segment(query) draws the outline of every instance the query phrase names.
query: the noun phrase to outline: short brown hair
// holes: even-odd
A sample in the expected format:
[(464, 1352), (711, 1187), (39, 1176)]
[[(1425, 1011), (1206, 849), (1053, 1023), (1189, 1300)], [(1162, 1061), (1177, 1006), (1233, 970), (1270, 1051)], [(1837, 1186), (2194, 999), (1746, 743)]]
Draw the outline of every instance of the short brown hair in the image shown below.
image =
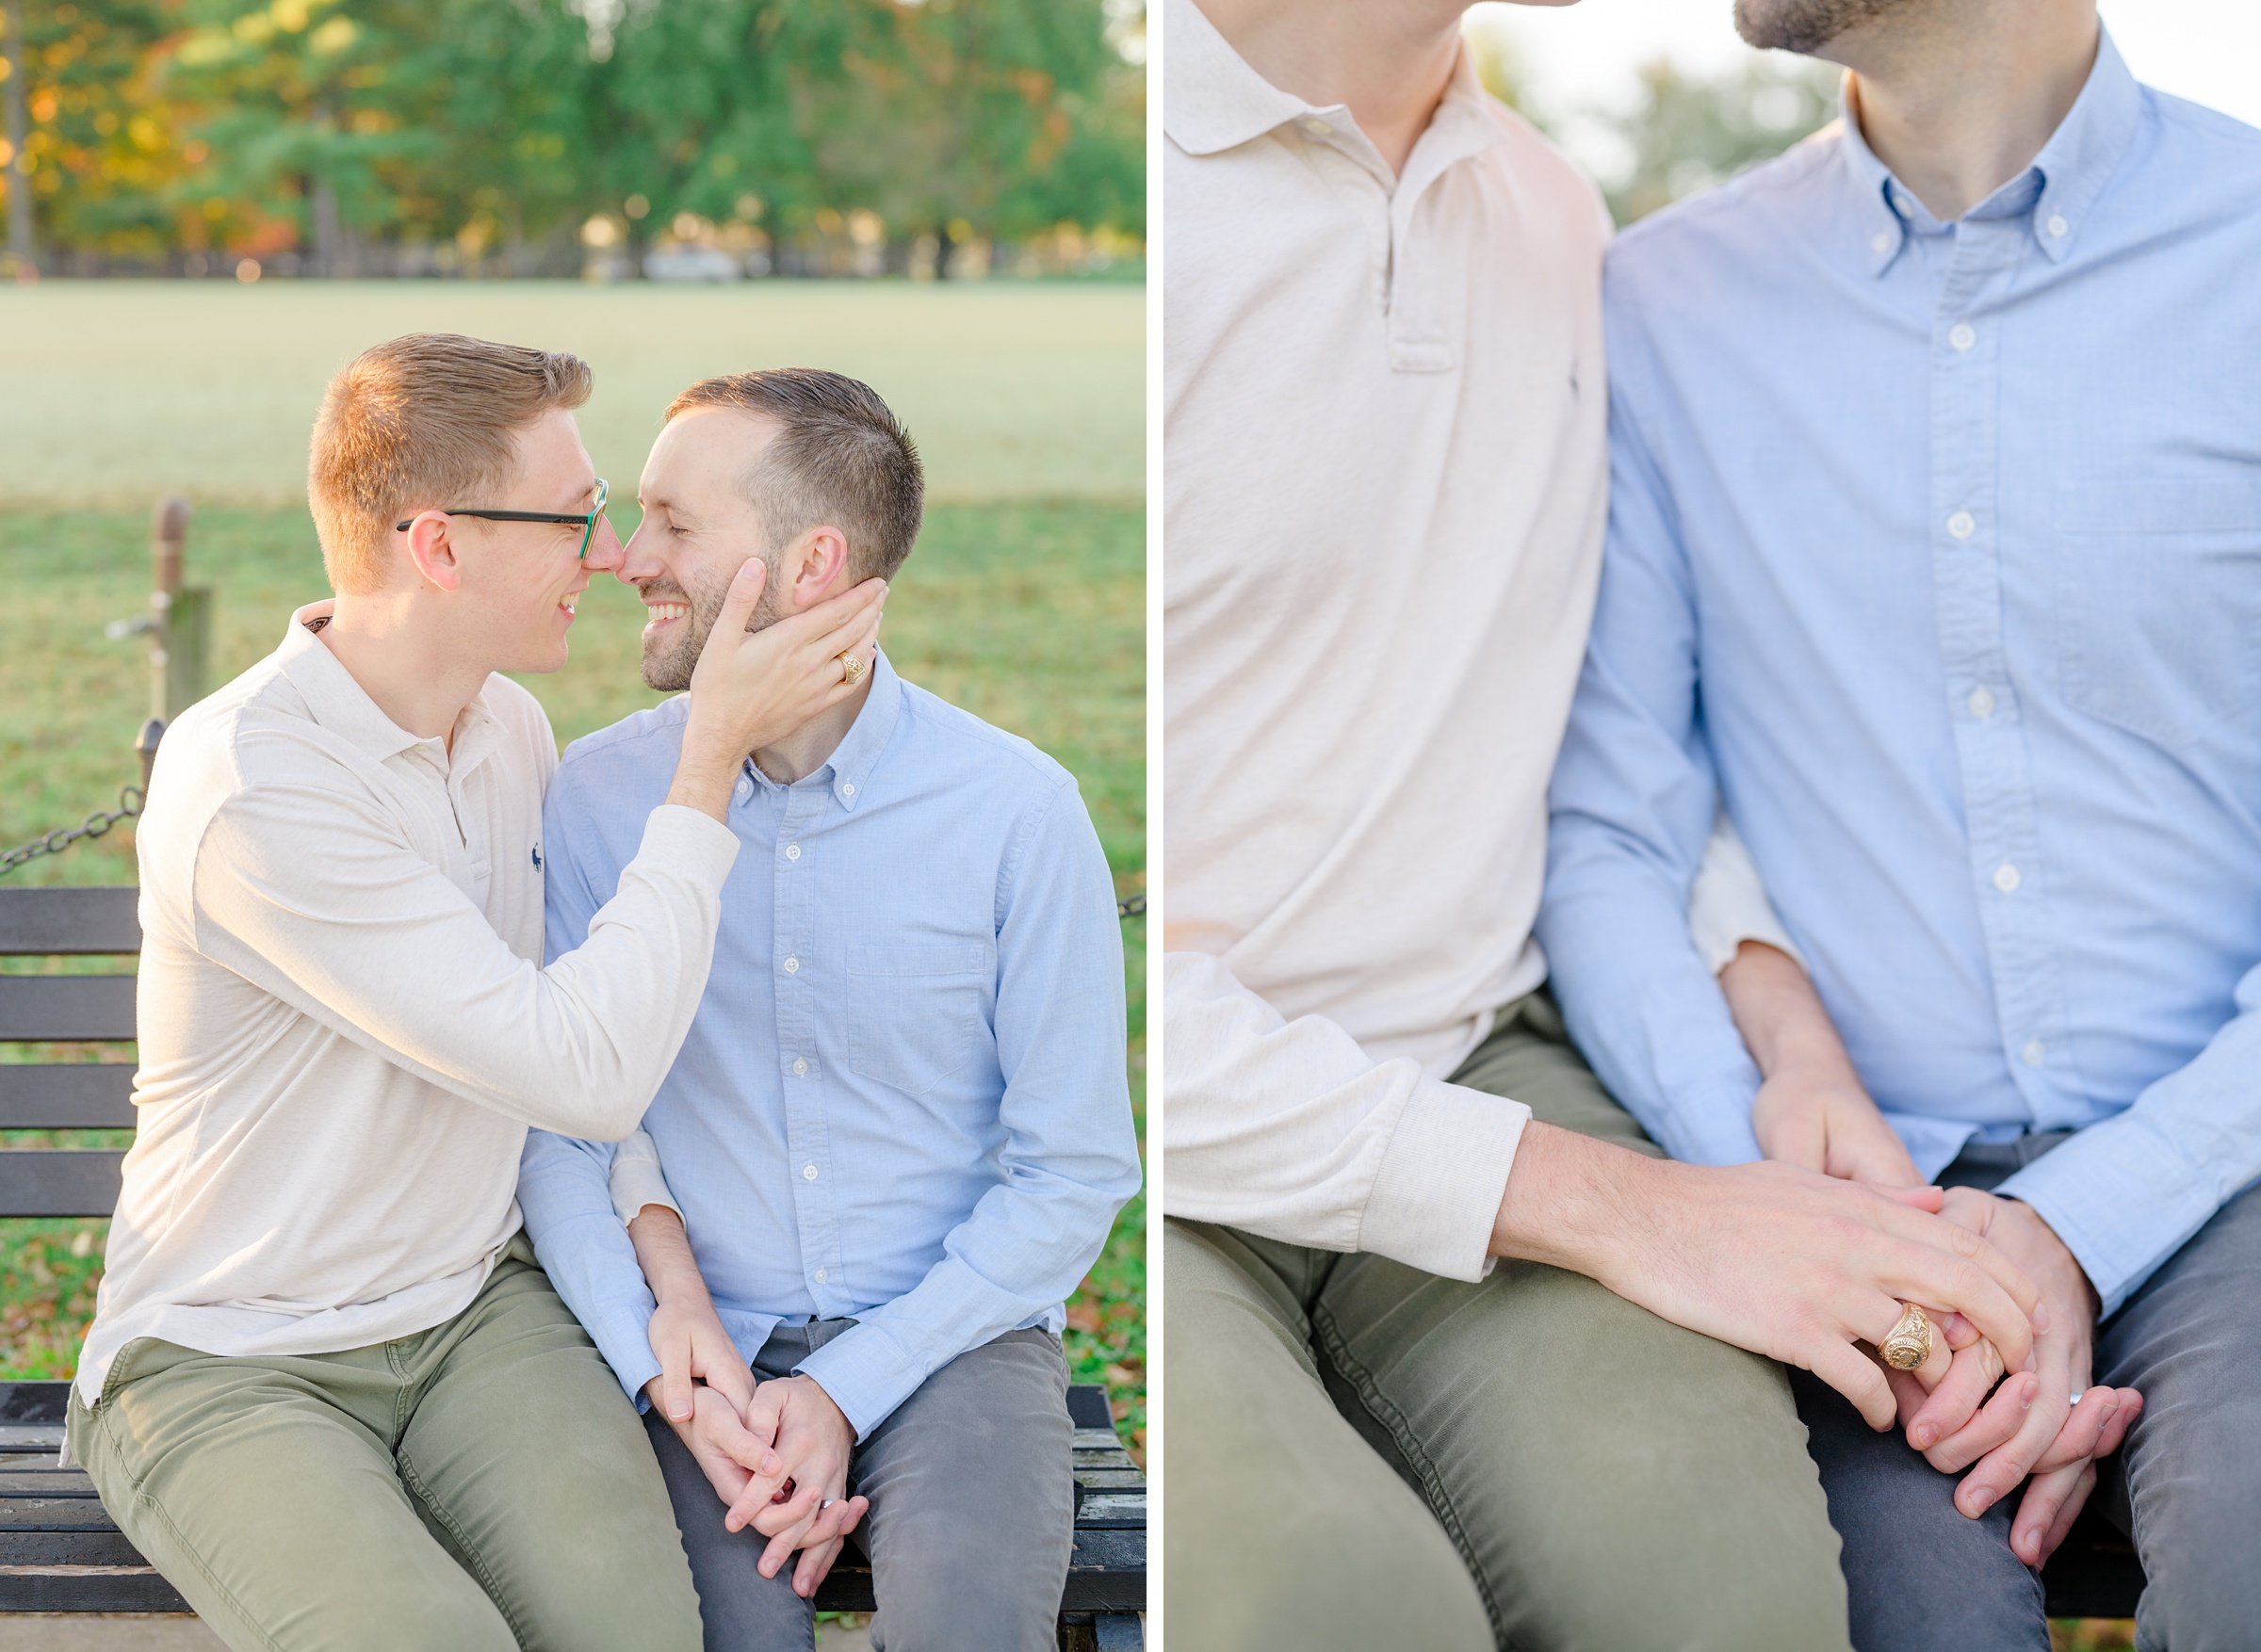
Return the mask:
[(593, 374), (577, 356), (443, 333), (417, 333), (396, 338), (361, 353), (331, 381), (313, 431), (308, 494), (332, 588), (341, 592), (379, 590), (384, 583), (383, 547), (394, 522), (415, 510), (481, 504), (469, 495), (505, 487), (512, 478), (516, 462), (512, 436), (548, 411), (577, 408), (590, 397)]
[(820, 523), (838, 526), (847, 539), (849, 571), (853, 578), (892, 577), (913, 548), (922, 520), (923, 473), (914, 442), (877, 393), (866, 384), (838, 374), (808, 368), (783, 368), (709, 378), (681, 392), (666, 409), (667, 421), (693, 408), (721, 407), (752, 413), (778, 421), (780, 431), (740, 485), (760, 511), (773, 551)]

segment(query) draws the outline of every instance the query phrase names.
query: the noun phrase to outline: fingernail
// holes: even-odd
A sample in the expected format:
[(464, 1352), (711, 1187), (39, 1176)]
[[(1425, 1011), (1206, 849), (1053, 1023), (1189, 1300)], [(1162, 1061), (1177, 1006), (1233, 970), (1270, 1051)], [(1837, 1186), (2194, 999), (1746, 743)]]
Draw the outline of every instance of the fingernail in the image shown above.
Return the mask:
[(1993, 1493), (1990, 1490), (1982, 1488), (1970, 1495), (1968, 1514), (1970, 1518), (1977, 1518), (1995, 1500)]
[(2038, 1395), (2039, 1387), (2038, 1379), (2026, 1381), (2024, 1386), (2024, 1395), (2020, 1402), (2020, 1410), (2029, 1410)]
[(1928, 1450), (1939, 1436), (1936, 1426), (1928, 1423), (1919, 1425), (1913, 1432), (1911, 1444), (1918, 1450)]
[(2049, 1329), (2050, 1318), (2045, 1304), (2038, 1301), (2030, 1321), (2037, 1333), (2044, 1333)]

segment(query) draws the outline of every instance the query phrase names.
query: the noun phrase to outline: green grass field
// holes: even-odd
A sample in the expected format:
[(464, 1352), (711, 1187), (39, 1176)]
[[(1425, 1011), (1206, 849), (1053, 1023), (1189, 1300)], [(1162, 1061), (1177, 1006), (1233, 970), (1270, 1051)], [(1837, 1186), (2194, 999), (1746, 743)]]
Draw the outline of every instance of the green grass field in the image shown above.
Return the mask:
[[(1045, 748), (1078, 775), (1123, 894), (1145, 888), (1145, 536), (1137, 296), (1119, 290), (1003, 285), (974, 292), (801, 285), (676, 294), (527, 285), (513, 292), (382, 286), (213, 289), (216, 300), (278, 300), (265, 312), (152, 285), (49, 283), (31, 295), (46, 323), (102, 333), (76, 377), (55, 348), (26, 367), (11, 345), (0, 349), (0, 574), (13, 598), (0, 612), (0, 849), (110, 803), (138, 769), (129, 747), (149, 695), (142, 641), (108, 641), (102, 626), (146, 605), (148, 499), (170, 486), (200, 497), (187, 552), (190, 581), (216, 590), (214, 687), (271, 651), (293, 607), (325, 593), (311, 522), (290, 493), (322, 378), (352, 348), (413, 326), (455, 326), (584, 350), (599, 371), (585, 426), (593, 454), (625, 497), (665, 396), (700, 373), (791, 360), (865, 375), (900, 408), (934, 462), (938, 500), (890, 601), (885, 646), (903, 675)], [(67, 1375), (100, 1275), (102, 1222), (0, 1222), (0, 1376)], [(1069, 1350), (1080, 1380), (1107, 1382), (1125, 1433), (1143, 1450), (1145, 1414), (1144, 1199), (1132, 1202), (1070, 1310)], [(601, 578), (582, 603), (566, 670), (528, 681), (564, 742), (657, 700), (636, 673), (642, 609), (630, 589)], [(135, 877), (129, 827), (15, 872), (3, 885), (125, 883)], [(1125, 924), (1132, 1092), (1144, 1116), (1145, 925)], [(0, 1059), (100, 1059), (106, 1051), (0, 1046)], [(161, 364), (161, 391), (143, 395), (128, 363), (144, 348)], [(164, 481), (134, 494), (121, 485), (138, 453)], [(21, 322), (23, 294), (0, 291), (0, 338)], [(217, 466), (227, 484), (202, 490), (179, 453)], [(35, 383), (51, 411), (44, 427), (24, 405)], [(27, 468), (21, 443), (43, 444), (52, 465)], [(203, 419), (199, 386), (230, 413)], [(623, 503), (611, 514), (625, 534), (636, 511)]]

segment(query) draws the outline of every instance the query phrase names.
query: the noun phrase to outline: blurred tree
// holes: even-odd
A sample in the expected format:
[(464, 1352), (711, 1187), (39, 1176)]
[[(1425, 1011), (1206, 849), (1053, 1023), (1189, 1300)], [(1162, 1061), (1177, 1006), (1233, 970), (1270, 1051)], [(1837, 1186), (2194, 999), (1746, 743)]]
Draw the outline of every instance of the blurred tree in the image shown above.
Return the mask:
[(173, 0), (8, 0), (8, 174), (11, 242), (122, 246), (152, 253), (167, 244), (171, 224), (155, 196), (182, 166), (174, 136), (174, 114), (150, 82), (151, 54), (172, 25)]
[(306, 272), (351, 273), (372, 246), (431, 247), (437, 267), (577, 268), (581, 230), (597, 220), (638, 251), (647, 232), (733, 223), (743, 246), (758, 219), (782, 239), (935, 235), (1029, 235), (1063, 221), (1144, 232), (1144, 0), (0, 0), (26, 12), (27, 69), (8, 83), (24, 100), (36, 226), (51, 245), (147, 256), (176, 247), (264, 257), (297, 252)]
[(1664, 205), (1711, 186), (1782, 152), (1836, 116), (1841, 73), (1824, 65), (1770, 55), (1748, 61), (1739, 73), (1716, 78), (1693, 77), (1669, 59), (1653, 60), (1639, 71), (1645, 99), (1635, 113), (1617, 124), (1630, 153), (1630, 166), (1620, 177), (1607, 182), (1605, 193), (1618, 222), (1630, 222)]

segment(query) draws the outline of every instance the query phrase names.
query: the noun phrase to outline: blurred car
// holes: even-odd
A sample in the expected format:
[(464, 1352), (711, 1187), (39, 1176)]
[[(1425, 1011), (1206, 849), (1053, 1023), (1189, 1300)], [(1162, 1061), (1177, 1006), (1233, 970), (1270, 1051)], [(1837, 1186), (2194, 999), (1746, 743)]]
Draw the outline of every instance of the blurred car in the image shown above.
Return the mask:
[(655, 281), (684, 282), (733, 282), (744, 278), (745, 270), (740, 258), (720, 248), (693, 245), (683, 245), (651, 251), (644, 257), (643, 267), (646, 278)]

